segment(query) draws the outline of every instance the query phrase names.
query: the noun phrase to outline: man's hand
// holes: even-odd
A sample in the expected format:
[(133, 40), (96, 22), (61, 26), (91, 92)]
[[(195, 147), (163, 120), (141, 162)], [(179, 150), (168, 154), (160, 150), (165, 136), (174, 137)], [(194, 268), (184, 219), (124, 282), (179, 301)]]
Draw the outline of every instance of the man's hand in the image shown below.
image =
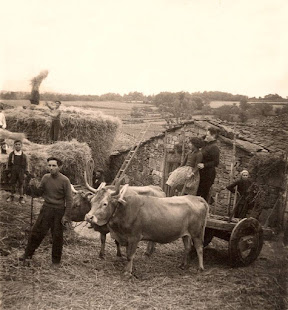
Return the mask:
[(202, 163), (198, 163), (197, 165), (198, 169), (203, 169), (204, 168), (204, 164)]
[(64, 215), (61, 220), (62, 225), (66, 228), (72, 228), (71, 222), (70, 218), (69, 218), (65, 215)]

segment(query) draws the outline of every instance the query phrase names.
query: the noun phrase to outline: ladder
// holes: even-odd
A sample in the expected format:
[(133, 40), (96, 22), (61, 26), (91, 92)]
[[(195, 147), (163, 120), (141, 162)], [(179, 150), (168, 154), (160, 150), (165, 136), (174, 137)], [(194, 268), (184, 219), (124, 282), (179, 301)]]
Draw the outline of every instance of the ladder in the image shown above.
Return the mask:
[(124, 175), (136, 153), (140, 146), (149, 128), (151, 123), (148, 123), (148, 125), (145, 130), (146, 131), (140, 132), (140, 139), (137, 138), (136, 142), (132, 147), (124, 160), (112, 183), (112, 185), (115, 185), (116, 181), (122, 176)]

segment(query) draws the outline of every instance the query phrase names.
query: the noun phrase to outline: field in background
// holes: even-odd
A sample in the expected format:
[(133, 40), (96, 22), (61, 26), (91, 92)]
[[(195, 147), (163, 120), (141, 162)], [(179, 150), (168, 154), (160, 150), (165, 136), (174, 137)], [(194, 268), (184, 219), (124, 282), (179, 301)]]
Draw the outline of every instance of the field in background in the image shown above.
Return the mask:
[[(144, 140), (148, 139), (153, 136), (157, 135), (165, 130), (164, 124), (166, 124), (165, 120), (160, 118), (155, 106), (148, 104), (111, 101), (63, 101), (62, 104), (68, 107), (74, 106), (78, 108), (88, 109), (100, 111), (107, 115), (118, 117), (122, 120), (122, 125), (120, 131), (119, 131), (115, 141), (113, 150), (121, 150), (130, 148), (142, 136), (142, 132), (146, 131)], [(148, 113), (142, 117), (136, 118), (131, 117), (131, 112), (134, 107), (140, 108), (147, 107), (151, 108), (153, 111)], [(28, 106), (30, 105), (29, 100), (0, 100), (4, 103), (15, 107)], [(45, 104), (45, 102), (41, 101), (39, 106)], [(146, 130), (149, 122), (150, 123), (148, 131)]]

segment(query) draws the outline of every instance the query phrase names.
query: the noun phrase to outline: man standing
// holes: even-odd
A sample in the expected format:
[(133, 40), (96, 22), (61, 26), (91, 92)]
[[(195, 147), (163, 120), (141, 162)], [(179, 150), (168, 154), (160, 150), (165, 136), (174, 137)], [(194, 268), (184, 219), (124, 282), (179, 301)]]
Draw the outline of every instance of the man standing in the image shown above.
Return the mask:
[(30, 234), (25, 252), (19, 259), (23, 261), (28, 258), (32, 258), (35, 251), (39, 246), (49, 230), (51, 228), (52, 238), (52, 263), (55, 265), (59, 265), (61, 260), (63, 244), (63, 226), (70, 222), (70, 212), (72, 204), (72, 193), (70, 180), (59, 171), (62, 165), (62, 161), (60, 159), (53, 157), (49, 157), (47, 160), (49, 173), (44, 175), (40, 183), (39, 187), (37, 187), (33, 184), (31, 184), (31, 190), (34, 196), (41, 196), (45, 199), (39, 215), (34, 225)]
[(52, 119), (50, 132), (50, 136), (51, 140), (53, 143), (57, 141), (59, 136), (60, 130), (62, 126), (61, 119), (61, 110), (59, 109), (61, 104), (61, 102), (59, 101), (55, 101), (54, 105), (52, 105), (48, 102), (46, 102), (46, 105), (51, 111), (50, 115)]
[(201, 150), (203, 157), (202, 162), (197, 165), (200, 173), (200, 181), (198, 189), (197, 196), (203, 197), (209, 204), (210, 196), (210, 189), (214, 182), (216, 175), (216, 167), (218, 166), (220, 157), (220, 151), (217, 145), (217, 140), (219, 133), (219, 129), (214, 127), (208, 127), (205, 139), (206, 144)]
[(3, 110), (4, 110), (3, 104), (1, 101), (0, 106), (0, 128), (6, 129), (6, 120), (5, 115)]
[(14, 145), (14, 151), (13, 151), (9, 154), (7, 166), (8, 173), (10, 174), (11, 191), (11, 195), (7, 198), (7, 202), (15, 201), (14, 200), (14, 195), (16, 192), (16, 186), (18, 182), (19, 188), (19, 193), (20, 195), (19, 202), (23, 204), (25, 203), (24, 196), (24, 184), (25, 174), (28, 175), (28, 160), (26, 154), (23, 153), (22, 148), (22, 142), (19, 140), (15, 140)]

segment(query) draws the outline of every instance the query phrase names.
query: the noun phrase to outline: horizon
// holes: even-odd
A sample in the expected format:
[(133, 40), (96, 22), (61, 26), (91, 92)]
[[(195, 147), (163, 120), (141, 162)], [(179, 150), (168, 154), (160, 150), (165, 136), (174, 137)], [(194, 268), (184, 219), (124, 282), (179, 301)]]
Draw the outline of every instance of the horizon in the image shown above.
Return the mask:
[(122, 95), (136, 91), (148, 96), (162, 92), (203, 92), (208, 89), (251, 97), (263, 97), (268, 94), (277, 94), (284, 98), (288, 96), (288, 29), (288, 2), (284, 0), (261, 0), (256, 1), (216, 0), (200, 2), (196, 0), (148, 0), (144, 2), (129, 0), (114, 1), (86, 0), (80, 4), (76, 1), (34, 0), (23, 1), (15, 0), (4, 3), (3, 8), (6, 12), (13, 11), (13, 21), (10, 14), (3, 14), (0, 21), (3, 46), (0, 50), (0, 88), (10, 91), (31, 91), (30, 80), (44, 70), (48, 70), (49, 74), (40, 87), (40, 93), (50, 92), (82, 95), (116, 93)]
[[(112, 92), (100, 94), (86, 94), (66, 93), (62, 93), (50, 91), (41, 92), (40, 90), (40, 96), (46, 94), (57, 94), (61, 95), (82, 96), (96, 96), (100, 97), (104, 95), (110, 94), (114, 94), (119, 95), (122, 97), (129, 94), (130, 93), (139, 92), (137, 91), (129, 91), (129, 92), (122, 95), (121, 94)], [(193, 92), (187, 92), (190, 94), (194, 94), (198, 93), (203, 94), (203, 92), (207, 92), (208, 93), (213, 92), (217, 92), (225, 94), (229, 94), (235, 96), (246, 96), (242, 94), (234, 94), (223, 91), (219, 91), (215, 90), (211, 91), (206, 91), (206, 90), (202, 92), (197, 91)], [(3, 93), (15, 92), (31, 94), (31, 91), (16, 91), (12, 90), (10, 91), (4, 90), (0, 90), (0, 96), (2, 92)], [(265, 99), (263, 95), (263, 97), (250, 96), (252, 97), (247, 96), (247, 99), (255, 99), (253, 98), (260, 100)], [(150, 94), (146, 95), (142, 93), (144, 97), (155, 96), (159, 94), (161, 94), (159, 93), (155, 94)], [(288, 100), (288, 96), (282, 97), (281, 95), (282, 99), (280, 100)], [(174, 92), (164, 91), (160, 93), (168, 92), (169, 93), (177, 93), (179, 92)], [(277, 99), (266, 99), (269, 100), (275, 101)], [(234, 100), (229, 100), (226, 101), (238, 101), (236, 99)], [(214, 101), (219, 101), (217, 100), (219, 99), (212, 100)], [(227, 100), (219, 100), (220, 101), (225, 101)], [(270, 94), (267, 94), (264, 96), (268, 95)], [(5, 99), (0, 99), (3, 100)], [(9, 100), (11, 99), (6, 99)], [(23, 99), (18, 99), (21, 100)]]

